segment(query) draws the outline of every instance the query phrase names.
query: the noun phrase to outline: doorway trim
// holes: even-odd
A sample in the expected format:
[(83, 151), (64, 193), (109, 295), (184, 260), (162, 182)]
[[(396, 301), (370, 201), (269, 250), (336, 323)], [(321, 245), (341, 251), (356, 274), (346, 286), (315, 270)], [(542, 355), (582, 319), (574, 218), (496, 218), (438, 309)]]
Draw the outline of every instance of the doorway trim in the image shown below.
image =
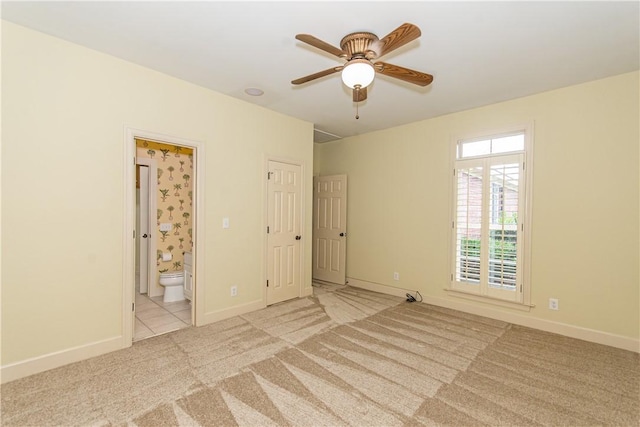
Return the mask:
[(133, 343), (134, 311), (133, 307), (135, 288), (135, 255), (136, 211), (135, 188), (136, 160), (136, 138), (190, 148), (194, 150), (194, 173), (195, 177), (193, 222), (194, 226), (193, 242), (194, 252), (194, 287), (192, 317), (192, 325), (199, 325), (199, 319), (203, 319), (205, 299), (205, 273), (204, 264), (205, 248), (204, 244), (205, 228), (204, 205), (205, 183), (205, 147), (203, 142), (148, 131), (124, 126), (124, 157), (123, 161), (124, 177), (124, 212), (123, 243), (122, 318), (122, 348), (130, 347)]
[(267, 230), (269, 210), (269, 181), (268, 177), (269, 171), (269, 164), (271, 161), (295, 165), (300, 167), (301, 175), (300, 229), (302, 236), (302, 242), (299, 256), (300, 258), (300, 277), (298, 294), (298, 298), (304, 296), (306, 272), (305, 256), (307, 245), (306, 241), (312, 237), (306, 235), (306, 182), (305, 175), (306, 171), (305, 162), (300, 160), (266, 155), (264, 162), (264, 170), (263, 174), (264, 180), (263, 192), (264, 190), (263, 233), (263, 245), (264, 249), (263, 254), (263, 276), (262, 299), (263, 307), (267, 307), (267, 288), (266, 284), (268, 279), (268, 260), (269, 242)]

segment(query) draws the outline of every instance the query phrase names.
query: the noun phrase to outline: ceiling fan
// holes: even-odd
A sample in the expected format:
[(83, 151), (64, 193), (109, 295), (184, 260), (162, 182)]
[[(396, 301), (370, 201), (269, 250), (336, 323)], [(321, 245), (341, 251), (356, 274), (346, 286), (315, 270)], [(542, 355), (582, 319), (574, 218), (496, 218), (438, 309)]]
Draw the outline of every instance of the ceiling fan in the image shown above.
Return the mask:
[(334, 67), (291, 81), (295, 86), (341, 71), (343, 83), (353, 90), (353, 102), (364, 101), (367, 97), (367, 87), (373, 80), (376, 72), (390, 77), (421, 86), (427, 86), (434, 80), (432, 75), (384, 62), (372, 62), (375, 60), (420, 37), (422, 31), (416, 26), (409, 23), (404, 23), (386, 36), (380, 39), (374, 34), (369, 32), (357, 32), (346, 35), (340, 42), (340, 48), (335, 47), (311, 35), (305, 34), (296, 34), (296, 39), (348, 61), (343, 65)]

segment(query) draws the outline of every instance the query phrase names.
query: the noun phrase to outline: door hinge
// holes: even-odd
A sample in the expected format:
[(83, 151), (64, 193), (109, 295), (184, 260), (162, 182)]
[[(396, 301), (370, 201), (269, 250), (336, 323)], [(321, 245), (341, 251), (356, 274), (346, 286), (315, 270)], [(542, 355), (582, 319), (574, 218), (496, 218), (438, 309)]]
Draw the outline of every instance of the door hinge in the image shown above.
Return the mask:
[(523, 286), (521, 283), (520, 288), (520, 289), (521, 294), (523, 290)]
[(451, 281), (453, 281), (453, 274), (451, 274)]
[(136, 236), (136, 230), (133, 230), (133, 237), (135, 240)]
[(456, 229), (455, 228), (455, 221), (452, 221), (452, 228)]
[(269, 287), (269, 280), (265, 281), (267, 282), (266, 285), (267, 283), (267, 287)]
[(525, 170), (525, 162), (523, 162), (522, 167), (523, 165), (523, 170)]
[(136, 157), (133, 157), (133, 163), (135, 167), (136, 164)]
[(453, 169), (453, 176), (456, 176), (456, 171), (457, 170)]
[(267, 226), (267, 233), (268, 235), (270, 231), (270, 227), (268, 226)]
[(135, 303), (132, 303), (132, 311), (135, 311)]

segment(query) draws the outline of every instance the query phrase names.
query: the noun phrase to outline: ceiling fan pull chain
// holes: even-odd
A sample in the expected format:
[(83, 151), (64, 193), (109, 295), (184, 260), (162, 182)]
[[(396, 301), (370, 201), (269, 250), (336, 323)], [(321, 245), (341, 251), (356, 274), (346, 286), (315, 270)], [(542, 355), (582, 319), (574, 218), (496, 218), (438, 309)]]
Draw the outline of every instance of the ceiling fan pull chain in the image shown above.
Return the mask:
[(356, 100), (357, 98), (356, 105), (356, 114), (355, 119), (359, 119), (359, 113), (358, 106), (359, 108), (360, 90), (360, 86), (358, 85), (356, 85)]

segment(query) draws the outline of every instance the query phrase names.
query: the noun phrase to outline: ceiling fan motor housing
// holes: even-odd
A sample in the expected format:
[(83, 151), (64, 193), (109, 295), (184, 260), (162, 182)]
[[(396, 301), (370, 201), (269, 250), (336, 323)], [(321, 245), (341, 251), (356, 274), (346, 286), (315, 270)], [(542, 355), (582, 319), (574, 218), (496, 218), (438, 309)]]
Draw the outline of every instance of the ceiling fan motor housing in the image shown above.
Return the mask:
[(346, 35), (341, 41), (340, 45), (343, 51), (347, 52), (349, 60), (359, 58), (374, 59), (378, 54), (372, 49), (374, 48), (373, 44), (379, 40), (375, 34), (367, 32), (357, 32)]

